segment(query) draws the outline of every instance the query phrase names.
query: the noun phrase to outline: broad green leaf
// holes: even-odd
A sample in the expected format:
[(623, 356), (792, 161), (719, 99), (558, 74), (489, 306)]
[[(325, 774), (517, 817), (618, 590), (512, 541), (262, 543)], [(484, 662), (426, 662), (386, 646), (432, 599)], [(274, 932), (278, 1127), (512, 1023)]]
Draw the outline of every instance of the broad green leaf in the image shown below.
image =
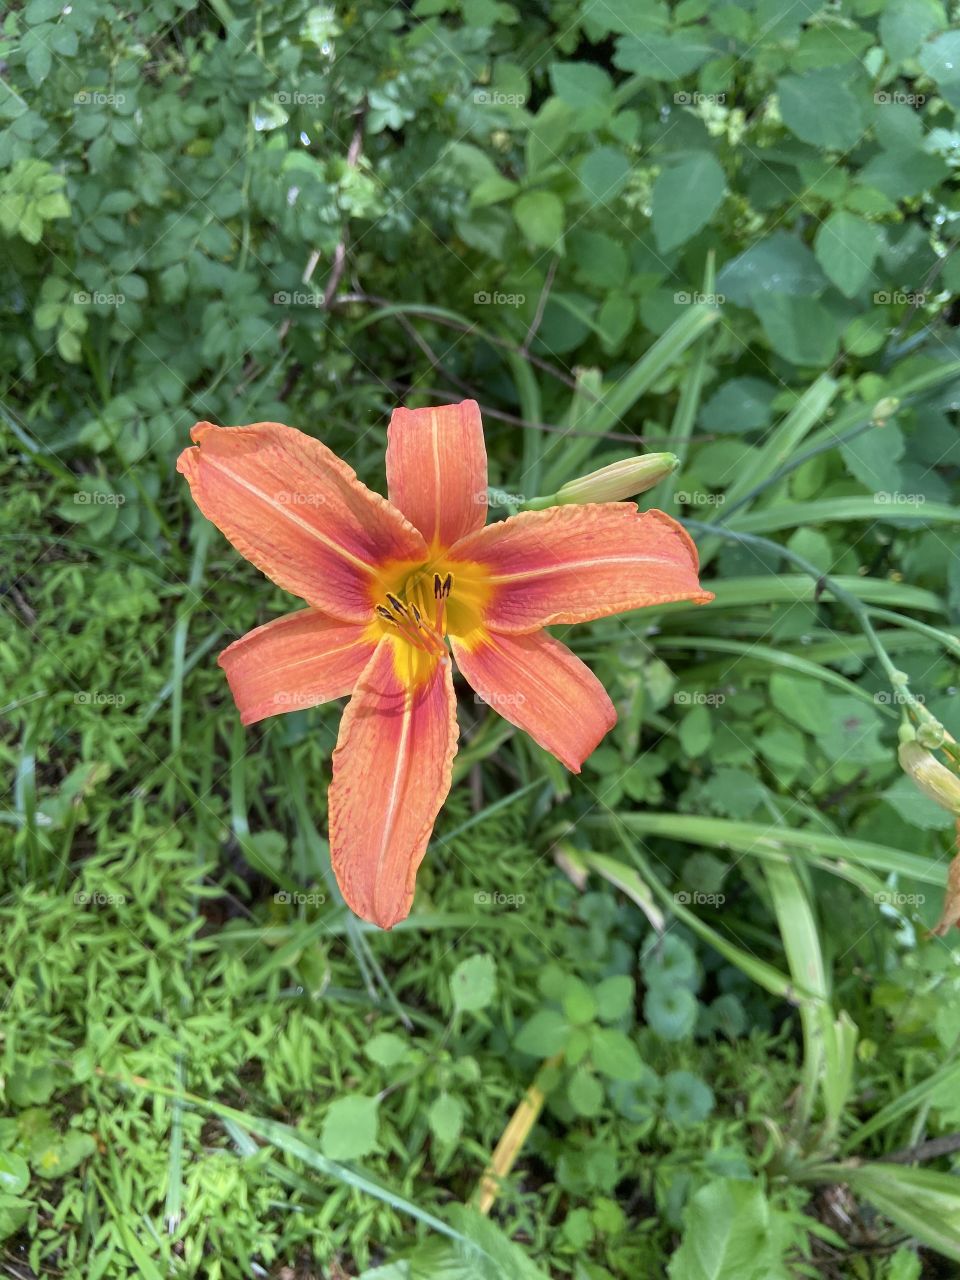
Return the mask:
[(865, 116), (861, 99), (834, 68), (809, 72), (802, 76), (785, 76), (777, 82), (781, 116), (787, 127), (803, 141), (828, 150), (847, 151), (858, 142), (864, 130)]
[(518, 197), (513, 206), (514, 215), (520, 229), (529, 241), (537, 247), (563, 252), (564, 209), (561, 200), (550, 191), (528, 192)]
[(766, 1199), (758, 1183), (724, 1179), (705, 1185), (692, 1197), (685, 1215), (685, 1228), (682, 1242), (670, 1261), (668, 1272), (671, 1280), (766, 1280), (771, 1274), (769, 1211)]
[(321, 1132), (320, 1144), (324, 1155), (333, 1160), (354, 1160), (370, 1154), (376, 1147), (377, 1139), (379, 1098), (351, 1095), (334, 1101), (325, 1115)]
[(652, 222), (657, 245), (661, 252), (668, 252), (682, 244), (708, 223), (722, 200), (726, 186), (724, 171), (715, 157), (707, 151), (693, 151), (668, 159), (654, 183), (652, 194)]
[(857, 296), (871, 275), (872, 267), (880, 247), (880, 235), (877, 227), (850, 213), (836, 209), (819, 227), (815, 239), (815, 250), (818, 261), (831, 281), (848, 297)]
[(455, 1006), (460, 1012), (481, 1010), (493, 1001), (496, 991), (496, 967), (493, 955), (482, 954), (468, 958), (456, 966), (451, 981), (451, 990)]

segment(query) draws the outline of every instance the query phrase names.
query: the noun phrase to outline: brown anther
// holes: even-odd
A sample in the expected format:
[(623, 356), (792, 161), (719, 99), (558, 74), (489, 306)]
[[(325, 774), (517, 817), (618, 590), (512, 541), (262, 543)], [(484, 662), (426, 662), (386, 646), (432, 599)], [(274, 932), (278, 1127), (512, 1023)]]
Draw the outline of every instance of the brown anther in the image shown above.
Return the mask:
[(400, 599), (391, 593), (387, 592), (386, 597), (394, 611), (404, 617), (408, 616), (406, 607)]

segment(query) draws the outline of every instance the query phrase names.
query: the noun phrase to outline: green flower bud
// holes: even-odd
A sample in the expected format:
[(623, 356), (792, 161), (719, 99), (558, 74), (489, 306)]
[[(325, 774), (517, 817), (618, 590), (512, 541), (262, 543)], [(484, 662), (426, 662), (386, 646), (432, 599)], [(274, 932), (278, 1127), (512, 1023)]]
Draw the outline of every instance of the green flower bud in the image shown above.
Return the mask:
[(949, 813), (960, 816), (960, 779), (917, 741), (900, 743), (898, 755), (901, 766), (921, 792)]
[(669, 453), (657, 453), (626, 459), (564, 484), (554, 498), (555, 504), (612, 502), (628, 498), (646, 491), (676, 471), (680, 464), (676, 456)]

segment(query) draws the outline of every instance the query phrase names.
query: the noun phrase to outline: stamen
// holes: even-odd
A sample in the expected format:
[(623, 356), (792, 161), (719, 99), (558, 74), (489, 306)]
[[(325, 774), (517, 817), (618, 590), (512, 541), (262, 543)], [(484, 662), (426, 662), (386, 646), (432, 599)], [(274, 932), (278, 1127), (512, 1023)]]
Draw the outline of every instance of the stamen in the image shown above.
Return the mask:
[(403, 602), (391, 593), (387, 592), (386, 597), (394, 611), (404, 617), (408, 617), (407, 609)]
[(396, 623), (396, 620), (392, 613), (385, 607), (381, 605), (377, 605), (376, 608), (377, 613), (387, 621), (392, 623)]
[(442, 593), (444, 598), (448, 598), (451, 592), (453, 579), (452, 578), (452, 574), (448, 572), (442, 586)]
[(435, 573), (434, 578), (434, 595), (436, 599), (440, 599), (443, 593), (443, 583), (440, 577), (440, 575)]

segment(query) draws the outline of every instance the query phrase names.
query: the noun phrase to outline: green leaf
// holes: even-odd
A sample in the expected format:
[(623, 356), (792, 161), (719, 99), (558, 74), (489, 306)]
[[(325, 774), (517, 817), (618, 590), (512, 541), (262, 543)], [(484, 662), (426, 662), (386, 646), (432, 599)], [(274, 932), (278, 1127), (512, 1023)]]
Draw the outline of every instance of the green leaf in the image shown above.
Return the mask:
[(571, 1075), (567, 1085), (567, 1096), (571, 1105), (579, 1115), (590, 1117), (597, 1115), (603, 1107), (604, 1092), (600, 1081), (587, 1068), (577, 1068)]
[(664, 34), (651, 32), (640, 36), (624, 36), (619, 39), (613, 61), (616, 67), (656, 81), (673, 82), (692, 72), (716, 52), (712, 46), (691, 33), (683, 32)]
[(567, 1042), (571, 1029), (568, 1023), (559, 1012), (547, 1009), (542, 1009), (535, 1013), (523, 1026), (514, 1041), (515, 1047), (521, 1052), (542, 1058), (550, 1057), (561, 1051)]
[(382, 1032), (374, 1036), (364, 1044), (365, 1055), (378, 1065), (388, 1068), (396, 1065), (409, 1055), (410, 1047), (409, 1042), (398, 1035), (388, 1032)]
[(594, 992), (598, 1017), (603, 1021), (612, 1022), (619, 1020), (632, 1008), (635, 988), (634, 980), (627, 975), (614, 975), (604, 979), (595, 987)]
[(554, 93), (575, 111), (607, 107), (610, 103), (613, 87), (609, 74), (601, 67), (586, 61), (552, 63), (550, 67), (550, 78)]
[(513, 213), (520, 230), (533, 245), (563, 253), (564, 211), (562, 201), (551, 192), (538, 191), (523, 194), (514, 202)]
[(783, 294), (765, 294), (756, 299), (755, 308), (771, 346), (776, 353), (792, 363), (817, 368), (831, 363), (837, 351), (844, 322), (817, 299)]
[(631, 171), (631, 161), (621, 150), (608, 146), (601, 146), (588, 153), (581, 164), (579, 174), (581, 183), (592, 204), (604, 204), (612, 201), (625, 185)]
[(777, 82), (781, 116), (787, 128), (803, 141), (828, 150), (847, 151), (858, 142), (864, 130), (864, 112), (861, 98), (857, 96), (836, 70), (824, 69), (810, 72), (802, 76), (785, 76)]
[(326, 1157), (336, 1160), (355, 1159), (368, 1155), (376, 1149), (377, 1139), (379, 1098), (351, 1095), (337, 1100), (331, 1104), (324, 1118), (320, 1140), (321, 1150)]
[(428, 1123), (437, 1141), (446, 1146), (451, 1146), (458, 1141), (463, 1125), (463, 1106), (459, 1099), (449, 1094), (443, 1093), (433, 1102), (428, 1113)]
[(712, 1090), (699, 1076), (684, 1070), (676, 1070), (668, 1073), (663, 1079), (664, 1099), (664, 1114), (668, 1120), (680, 1129), (704, 1122), (713, 1110), (715, 1102)]
[(458, 964), (451, 979), (451, 989), (455, 1007), (461, 1012), (482, 1010), (493, 1001), (496, 991), (496, 968), (494, 959), (490, 954), (472, 956)]
[(672, 1042), (687, 1038), (692, 1034), (697, 1018), (698, 1005), (695, 996), (685, 987), (670, 987), (658, 983), (648, 989), (644, 998), (644, 1014), (651, 1029), (663, 1039)]
[(876, 226), (842, 210), (836, 210), (819, 226), (815, 240), (815, 255), (829, 278), (848, 298), (857, 295), (871, 276), (873, 264), (880, 249), (880, 234)]
[(683, 244), (708, 223), (722, 200), (726, 187), (724, 171), (714, 156), (707, 151), (693, 151), (678, 156), (663, 168), (655, 181), (652, 193), (652, 222), (658, 249), (666, 253)]
[(12, 1195), (18, 1195), (26, 1189), (30, 1180), (30, 1173), (28, 1163), (20, 1156), (12, 1153), (0, 1151), (0, 1191)]
[(759, 1183), (723, 1179), (704, 1186), (691, 1198), (685, 1214), (685, 1229), (682, 1243), (671, 1259), (668, 1270), (670, 1280), (767, 1280), (776, 1273), (771, 1267), (768, 1204)]
[(639, 1080), (643, 1072), (643, 1062), (636, 1047), (627, 1035), (618, 1030), (611, 1028), (594, 1027), (591, 1034), (590, 1056), (597, 1070), (602, 1074), (616, 1080), (631, 1081)]
[(946, 16), (940, 0), (899, 0), (896, 4), (884, 7), (880, 14), (879, 25), (880, 37), (892, 63), (900, 63), (914, 56), (921, 45), (932, 33), (946, 25)]

